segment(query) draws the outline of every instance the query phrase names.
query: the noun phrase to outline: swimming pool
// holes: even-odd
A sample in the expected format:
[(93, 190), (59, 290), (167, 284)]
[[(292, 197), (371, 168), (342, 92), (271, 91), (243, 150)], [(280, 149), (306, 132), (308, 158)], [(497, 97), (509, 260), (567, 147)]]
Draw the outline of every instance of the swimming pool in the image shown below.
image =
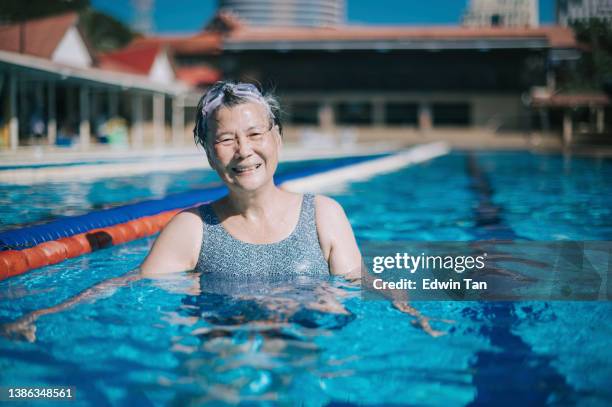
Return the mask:
[[(9, 341), (0, 337), (0, 372), (2, 385), (69, 385), (77, 388), (77, 404), (210, 404), (247, 402), (319, 405), (333, 402), (350, 404), (479, 405), (488, 403), (609, 405), (612, 401), (609, 383), (612, 372), (612, 351), (609, 347), (611, 305), (606, 302), (419, 302), (418, 309), (429, 317), (454, 320), (454, 324), (433, 323), (450, 334), (435, 339), (414, 328), (408, 318), (383, 301), (362, 301), (355, 289), (345, 289), (344, 305), (350, 314), (330, 314), (306, 309), (303, 305), (313, 300), (312, 281), (299, 281), (288, 294), (282, 286), (273, 287), (276, 295), (242, 299), (212, 294), (200, 296), (187, 294), (191, 279), (185, 277), (154, 283), (140, 281), (116, 290), (114, 295), (60, 313), (44, 316), (37, 322), (36, 343)], [(464, 241), (497, 238), (520, 240), (610, 240), (612, 233), (611, 207), (612, 171), (611, 161), (513, 152), (458, 152), (364, 182), (353, 183), (333, 195), (345, 207), (363, 251), (371, 244), (409, 240)], [(0, 320), (8, 321), (36, 308), (51, 306), (108, 277), (118, 276), (138, 266), (153, 239), (148, 238), (100, 251), (0, 282)], [(118, 203), (140, 198), (118, 192)], [(345, 287), (341, 281), (330, 280), (329, 290)], [(23, 202), (9, 201), (8, 206), (24, 206)]]

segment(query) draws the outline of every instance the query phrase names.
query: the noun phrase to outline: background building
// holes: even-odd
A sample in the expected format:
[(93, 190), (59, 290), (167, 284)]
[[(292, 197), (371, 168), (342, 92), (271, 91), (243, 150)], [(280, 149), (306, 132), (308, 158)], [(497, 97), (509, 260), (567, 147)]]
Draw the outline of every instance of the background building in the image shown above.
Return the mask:
[(463, 25), (480, 27), (487, 26), (529, 27), (537, 27), (539, 19), (538, 10), (538, 0), (470, 0), (469, 4), (463, 19)]
[[(586, 108), (586, 122), (597, 122), (597, 132), (604, 132), (608, 99), (605, 95), (563, 99), (558, 90), (567, 88), (569, 75), (582, 52), (571, 28), (557, 26), (529, 27), (528, 21), (537, 20), (537, 1), (470, 2), (472, 12), (482, 4), (524, 7), (511, 17), (479, 26), (364, 26), (337, 24), (330, 26), (304, 26), (286, 19), (284, 24), (260, 24), (238, 18), (239, 6), (271, 7), (272, 3), (222, 0), (217, 13), (200, 32), (190, 35), (136, 37), (126, 46), (115, 51), (91, 53), (74, 14), (0, 27), (9, 41), (0, 41), (0, 72), (5, 80), (0, 95), (5, 107), (0, 118), (0, 146), (40, 144), (44, 132), (49, 145), (61, 138), (73, 139), (82, 145), (105, 139), (97, 123), (115, 117), (125, 119), (131, 145), (178, 145), (187, 137), (200, 94), (218, 79), (251, 81), (276, 90), (284, 107), (287, 141), (303, 142), (316, 139), (318, 144), (325, 143), (395, 140), (405, 143), (422, 141), (424, 137), (462, 138), (469, 134), (520, 135), (540, 130), (570, 133), (573, 108)], [(344, 2), (308, 2), (313, 6), (344, 6)], [(39, 37), (45, 46), (44, 54), (33, 48)], [(46, 129), (33, 131), (33, 123), (46, 122)], [(67, 40), (79, 52), (63, 52)], [(26, 63), (35, 56), (35, 75)], [(25, 27), (25, 41), (20, 45), (20, 28)], [(89, 73), (96, 73), (96, 82), (87, 80)], [(238, 12), (226, 12), (232, 4)], [(537, 112), (532, 102), (537, 99)], [(488, 9), (489, 17), (496, 10)]]
[(341, 139), (351, 131), (359, 141), (396, 136), (400, 138), (409, 138), (411, 128), (420, 133), (458, 131), (457, 136), (467, 128), (498, 131), (527, 131), (530, 113), (523, 97), (534, 87), (545, 87), (554, 82), (555, 73), (550, 62), (552, 58), (562, 59), (574, 52), (576, 45), (572, 32), (568, 28), (554, 27), (530, 28), (496, 27), (367, 27), (345, 26), (334, 29), (300, 28), (271, 28), (240, 26), (225, 33), (218, 63), (225, 77), (275, 85), (280, 94), (288, 116), (287, 129), (314, 126)]
[(556, 16), (558, 24), (567, 25), (573, 21), (581, 21), (593, 18), (602, 19), (612, 23), (612, 0), (557, 0), (556, 5)]
[(190, 87), (179, 79), (169, 47), (153, 44), (133, 45), (120, 51), (104, 54), (96, 53), (90, 48), (88, 39), (84, 36), (78, 13), (70, 12), (0, 26), (0, 148), (15, 149), (19, 146), (30, 145), (69, 146), (74, 144), (86, 149), (93, 144), (123, 145), (138, 148), (148, 145), (160, 148), (167, 144), (179, 145), (188, 136), (184, 124), (184, 99), (190, 96)]
[(253, 0), (219, 0), (219, 9), (231, 12), (247, 24), (258, 26), (291, 26), (314, 27), (333, 26), (345, 23), (345, 0), (269, 0), (265, 1)]

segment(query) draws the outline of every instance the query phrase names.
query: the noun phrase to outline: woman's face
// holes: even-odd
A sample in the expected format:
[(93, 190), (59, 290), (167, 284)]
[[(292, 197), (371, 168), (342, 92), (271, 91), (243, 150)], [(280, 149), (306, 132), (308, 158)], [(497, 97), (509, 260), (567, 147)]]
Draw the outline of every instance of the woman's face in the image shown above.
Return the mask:
[(207, 142), (209, 163), (217, 172), (226, 185), (232, 190), (255, 191), (273, 182), (273, 175), (277, 167), (281, 144), (281, 140), (277, 126), (272, 126), (266, 108), (259, 103), (248, 102), (231, 107), (220, 107), (209, 121)]

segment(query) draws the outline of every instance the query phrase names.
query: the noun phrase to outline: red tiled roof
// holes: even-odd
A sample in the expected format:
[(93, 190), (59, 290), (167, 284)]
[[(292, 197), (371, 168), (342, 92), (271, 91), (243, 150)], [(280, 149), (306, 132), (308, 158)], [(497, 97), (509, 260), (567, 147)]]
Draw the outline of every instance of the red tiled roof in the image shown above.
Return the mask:
[(220, 71), (208, 66), (201, 65), (199, 66), (183, 67), (177, 69), (177, 77), (184, 82), (194, 86), (199, 86), (208, 85), (220, 80), (222, 75)]
[(545, 26), (536, 28), (516, 27), (485, 27), (435, 26), (422, 27), (412, 26), (361, 26), (351, 25), (315, 28), (307, 27), (261, 27), (249, 26), (230, 13), (220, 12), (212, 19), (203, 32), (193, 36), (153, 37), (146, 37), (135, 40), (131, 45), (144, 44), (167, 44), (172, 50), (181, 55), (200, 54), (216, 55), (221, 53), (224, 43), (270, 43), (270, 47), (277, 43), (282, 42), (371, 41), (421, 41), (435, 40), (444, 41), (471, 40), (546, 40), (551, 48), (577, 48), (578, 44), (571, 29), (558, 26)]
[(141, 43), (118, 50), (103, 54), (98, 56), (98, 66), (103, 69), (148, 75), (156, 57), (162, 48), (161, 44), (153, 44), (155, 43), (145, 44)]
[(543, 38), (548, 39), (550, 46), (554, 48), (576, 47), (577, 44), (571, 29), (557, 26), (548, 26), (536, 28), (496, 27), (468, 27), (454, 26), (422, 27), (400, 26), (346, 26), (318, 28), (284, 27), (258, 27), (244, 26), (229, 33), (225, 38), (229, 42), (267, 42), (290, 41), (365, 41), (388, 40), (437, 40), (520, 39)]
[(545, 30), (545, 31), (550, 42), (552, 48), (573, 48), (580, 47), (575, 37), (574, 32), (570, 28), (557, 26), (542, 27), (541, 30)]
[[(143, 75), (143, 73), (138, 69), (130, 66), (125, 63), (119, 62), (121, 61), (116, 61), (106, 55), (99, 55), (97, 67), (101, 69), (115, 72), (119, 72)], [(147, 72), (145, 75), (149, 74)]]
[(222, 36), (216, 33), (202, 33), (175, 43), (172, 46), (176, 52), (184, 55), (187, 54), (197, 54), (201, 53), (212, 54), (219, 54), (222, 49)]
[(122, 49), (99, 55), (98, 58), (100, 67), (104, 69), (141, 74), (148, 74), (157, 55), (162, 49), (170, 49), (173, 53), (188, 54), (218, 54), (221, 50), (221, 42), (219, 34), (204, 33), (189, 37), (171, 36), (156, 36), (135, 38), (129, 45)]
[(22, 27), (24, 30), (24, 42), (23, 53), (48, 59), (50, 58), (69, 28), (77, 24), (78, 20), (78, 15), (74, 12), (27, 21), (21, 24), (0, 25), (0, 50), (15, 52), (20, 52), (20, 42)]
[(144, 45), (162, 45), (167, 46), (177, 53), (182, 54), (196, 54), (200, 53), (213, 54), (220, 53), (221, 49), (221, 34), (204, 32), (191, 36), (169, 36), (143, 37), (135, 39), (128, 47), (134, 47)]

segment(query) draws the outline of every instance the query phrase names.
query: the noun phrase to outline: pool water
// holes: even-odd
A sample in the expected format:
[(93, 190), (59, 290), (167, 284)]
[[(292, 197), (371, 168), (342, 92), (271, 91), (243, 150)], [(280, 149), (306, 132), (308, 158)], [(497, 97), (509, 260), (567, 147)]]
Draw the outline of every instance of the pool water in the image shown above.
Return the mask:
[[(612, 309), (609, 302), (420, 302), (414, 305), (433, 320), (434, 327), (449, 333), (434, 339), (410, 323), (411, 318), (397, 311), (386, 301), (362, 301), (358, 291), (341, 280), (292, 282), (289, 288), (281, 282), (245, 288), (249, 295), (192, 292), (194, 280), (186, 273), (168, 281), (136, 281), (97, 301), (83, 303), (64, 312), (43, 316), (36, 323), (36, 342), (0, 340), (0, 383), (4, 385), (76, 386), (78, 405), (102, 404), (143, 405), (261, 404), (458, 405), (570, 405), (611, 405), (612, 349), (608, 346), (612, 331), (609, 321)], [(611, 161), (523, 153), (459, 152), (363, 182), (350, 184), (333, 195), (346, 209), (363, 252), (370, 245), (410, 240), (459, 241), (499, 238), (518, 240), (609, 240), (612, 235), (612, 165)], [(11, 321), (32, 310), (53, 305), (106, 278), (119, 276), (138, 266), (153, 241), (148, 238), (73, 259), (0, 282), (0, 321)], [(318, 311), (311, 305), (321, 294), (338, 292), (343, 308), (334, 313)], [(136, 199), (127, 193), (118, 195), (119, 201)]]

